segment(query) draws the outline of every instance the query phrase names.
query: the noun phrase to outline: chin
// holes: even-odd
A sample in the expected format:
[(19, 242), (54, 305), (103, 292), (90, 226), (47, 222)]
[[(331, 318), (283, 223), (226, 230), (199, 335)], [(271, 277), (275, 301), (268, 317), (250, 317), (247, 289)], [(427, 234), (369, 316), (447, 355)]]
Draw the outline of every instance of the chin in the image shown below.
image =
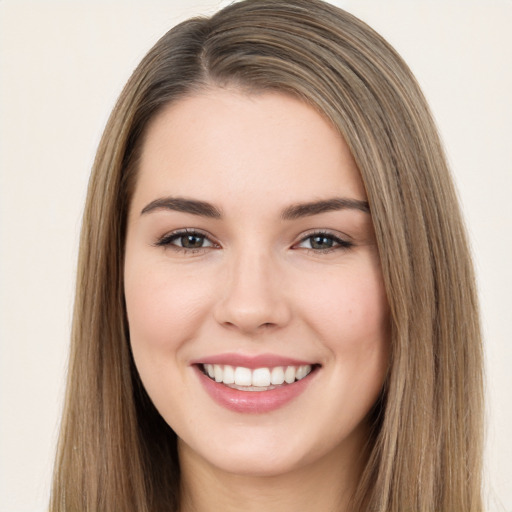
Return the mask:
[[(209, 436), (202, 435), (197, 438), (198, 442), (188, 444), (183, 440), (179, 439), (180, 455), (192, 456), (197, 462), (201, 461), (205, 462), (212, 468), (234, 475), (257, 477), (273, 477), (288, 474), (312, 465), (319, 464), (333, 457), (337, 457), (338, 448), (343, 448), (343, 443), (333, 446), (320, 440), (325, 436), (306, 431), (283, 429), (272, 423), (254, 428), (240, 428), (240, 425), (219, 435), (211, 431)], [(206, 444), (203, 439), (209, 439)]]
[(282, 475), (292, 472), (298, 468), (303, 464), (298, 456), (288, 453), (276, 453), (276, 451), (270, 456), (269, 451), (259, 448), (253, 448), (246, 446), (242, 448), (235, 447), (218, 451), (201, 454), (196, 452), (196, 456), (203, 458), (210, 466), (217, 469), (230, 474), (249, 477), (273, 477)]

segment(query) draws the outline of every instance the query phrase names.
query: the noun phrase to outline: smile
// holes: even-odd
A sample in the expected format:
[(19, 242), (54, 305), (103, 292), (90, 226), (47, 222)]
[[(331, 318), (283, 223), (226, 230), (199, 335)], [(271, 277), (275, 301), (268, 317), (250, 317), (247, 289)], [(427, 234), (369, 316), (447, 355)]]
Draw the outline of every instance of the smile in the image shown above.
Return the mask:
[(267, 413), (278, 409), (299, 398), (306, 390), (320, 372), (321, 365), (266, 355), (251, 358), (247, 358), (234, 355), (224, 356), (209, 357), (207, 361), (196, 361), (191, 365), (199, 379), (203, 388), (214, 402), (226, 409), (239, 413)]
[(278, 386), (285, 384), (291, 384), (304, 378), (312, 372), (312, 365), (288, 366), (265, 367), (253, 369), (240, 366), (235, 367), (231, 365), (209, 364), (202, 365), (203, 372), (216, 382), (224, 384), (231, 388), (246, 391), (264, 391), (274, 389)]

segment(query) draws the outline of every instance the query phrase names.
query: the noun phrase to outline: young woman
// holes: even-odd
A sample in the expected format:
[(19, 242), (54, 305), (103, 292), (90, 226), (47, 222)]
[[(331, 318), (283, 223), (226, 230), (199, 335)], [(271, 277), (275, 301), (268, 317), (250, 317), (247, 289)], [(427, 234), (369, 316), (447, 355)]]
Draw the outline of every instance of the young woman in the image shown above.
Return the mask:
[(168, 32), (145, 57), (128, 82), (106, 127), (91, 176), (82, 234), (68, 390), (50, 510), (158, 511), (257, 510), (482, 511), (481, 478), (482, 361), (474, 280), (463, 225), (440, 142), (424, 99), (406, 64), (378, 34), (346, 12), (316, 0), (251, 0), (232, 4), (209, 19), (191, 19)]

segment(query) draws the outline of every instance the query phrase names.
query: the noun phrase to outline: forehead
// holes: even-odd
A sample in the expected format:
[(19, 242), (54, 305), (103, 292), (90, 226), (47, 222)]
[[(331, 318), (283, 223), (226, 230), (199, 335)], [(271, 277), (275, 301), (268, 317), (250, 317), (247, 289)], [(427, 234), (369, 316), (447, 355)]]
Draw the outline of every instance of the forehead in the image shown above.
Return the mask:
[(142, 148), (137, 186), (134, 199), (154, 200), (154, 196), (167, 194), (189, 196), (211, 201), (244, 197), (246, 202), (251, 198), (282, 203), (315, 199), (336, 195), (365, 199), (366, 195), (357, 167), (345, 142), (335, 129), (313, 108), (300, 100), (282, 93), (268, 92), (250, 95), (234, 89), (212, 89), (182, 99), (165, 107), (149, 125)]

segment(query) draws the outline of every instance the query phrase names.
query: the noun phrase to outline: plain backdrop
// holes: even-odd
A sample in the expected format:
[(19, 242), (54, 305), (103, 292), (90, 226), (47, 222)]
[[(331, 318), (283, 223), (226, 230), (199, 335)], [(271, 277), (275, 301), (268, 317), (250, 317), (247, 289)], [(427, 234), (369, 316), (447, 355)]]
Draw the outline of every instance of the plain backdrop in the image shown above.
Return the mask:
[[(208, 0), (40, 1), (0, 1), (0, 470), (0, 511), (41, 512), (47, 504), (52, 464), (62, 401), (73, 296), (78, 235), (88, 176), (100, 135), (115, 100), (134, 67), (156, 40), (173, 25), (192, 14), (210, 14), (229, 2)], [(365, 20), (387, 38), (409, 63), (425, 92), (438, 123), (458, 187), (471, 238), (479, 282), (487, 364), (487, 442), (486, 463), (488, 511), (512, 511), (512, 198), (512, 0), (348, 0), (333, 2)]]

